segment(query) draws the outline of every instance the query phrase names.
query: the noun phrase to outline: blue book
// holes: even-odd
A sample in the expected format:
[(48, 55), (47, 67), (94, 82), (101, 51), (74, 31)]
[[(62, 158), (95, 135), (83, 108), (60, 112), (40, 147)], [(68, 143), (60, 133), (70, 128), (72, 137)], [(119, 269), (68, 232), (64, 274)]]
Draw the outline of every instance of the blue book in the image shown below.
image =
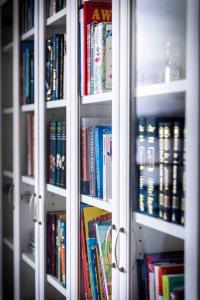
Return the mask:
[(98, 283), (96, 279), (95, 270), (95, 263), (94, 258), (93, 251), (97, 246), (97, 242), (96, 238), (88, 238), (87, 242), (88, 250), (88, 258), (90, 274), (90, 278), (92, 290), (93, 299), (96, 300), (100, 299), (99, 298), (98, 287)]
[(22, 87), (23, 85), (23, 104), (29, 104), (31, 101), (31, 92), (30, 94), (31, 79), (33, 82), (34, 78), (31, 78), (31, 59), (33, 59), (34, 53), (33, 54), (34, 48), (34, 46), (33, 41), (30, 41), (26, 42), (22, 42), (21, 45), (22, 60), (23, 78)]
[(112, 126), (97, 126), (96, 125), (94, 134), (95, 142), (95, 149), (96, 167), (96, 187), (97, 197), (99, 198), (103, 198), (103, 134), (110, 133), (112, 133)]

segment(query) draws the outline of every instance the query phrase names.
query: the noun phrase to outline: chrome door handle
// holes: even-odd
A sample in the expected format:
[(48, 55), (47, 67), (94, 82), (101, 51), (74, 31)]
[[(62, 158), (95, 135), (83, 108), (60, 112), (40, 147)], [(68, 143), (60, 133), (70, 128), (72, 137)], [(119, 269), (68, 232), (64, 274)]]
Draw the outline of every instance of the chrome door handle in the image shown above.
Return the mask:
[(33, 220), (36, 224), (37, 220), (37, 198), (35, 194), (34, 195), (34, 218)]
[(117, 229), (115, 225), (112, 225), (112, 229), (115, 230), (117, 230), (117, 232), (116, 237), (114, 249), (114, 255), (115, 261), (116, 262), (112, 263), (112, 267), (115, 268), (117, 268), (119, 272), (124, 272), (124, 270), (125, 272), (124, 267), (119, 267), (117, 256), (117, 247), (119, 235), (120, 233), (124, 233), (125, 231), (123, 227), (120, 227), (118, 230)]

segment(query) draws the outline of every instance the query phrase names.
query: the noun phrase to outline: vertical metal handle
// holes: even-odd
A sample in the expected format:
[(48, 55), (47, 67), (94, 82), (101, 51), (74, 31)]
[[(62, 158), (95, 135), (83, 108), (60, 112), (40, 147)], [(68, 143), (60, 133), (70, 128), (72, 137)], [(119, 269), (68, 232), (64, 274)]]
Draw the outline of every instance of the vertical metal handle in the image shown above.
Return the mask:
[(33, 192), (30, 196), (29, 201), (29, 213), (32, 218), (32, 206), (34, 202), (33, 203), (35, 196), (35, 195)]
[(117, 256), (117, 247), (119, 235), (120, 233), (124, 233), (124, 231), (125, 231), (123, 227), (121, 227), (117, 230), (117, 228), (116, 227), (113, 223), (112, 228), (112, 229), (117, 231), (115, 243), (114, 248), (114, 258), (115, 262), (112, 263), (112, 267), (115, 268), (117, 268), (119, 272), (123, 272), (125, 271), (123, 267), (119, 267)]
[(36, 224), (37, 220), (37, 198), (35, 194), (34, 195), (34, 221)]

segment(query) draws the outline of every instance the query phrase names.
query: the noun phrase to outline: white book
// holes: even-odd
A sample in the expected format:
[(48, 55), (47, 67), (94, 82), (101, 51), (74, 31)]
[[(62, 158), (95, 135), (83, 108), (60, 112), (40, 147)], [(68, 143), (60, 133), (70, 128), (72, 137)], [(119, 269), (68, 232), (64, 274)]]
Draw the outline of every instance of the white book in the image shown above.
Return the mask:
[(110, 23), (106, 23), (105, 28), (105, 49), (106, 47), (105, 54), (105, 91), (112, 90), (112, 24)]

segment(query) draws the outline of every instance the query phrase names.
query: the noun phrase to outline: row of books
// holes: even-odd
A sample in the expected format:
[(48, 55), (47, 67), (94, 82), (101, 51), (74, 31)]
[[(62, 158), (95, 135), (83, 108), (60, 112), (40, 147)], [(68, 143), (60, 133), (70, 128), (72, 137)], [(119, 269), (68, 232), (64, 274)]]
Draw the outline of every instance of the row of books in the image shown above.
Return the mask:
[(144, 254), (144, 260), (137, 260), (138, 287), (139, 295), (140, 300), (184, 300), (184, 257), (183, 252), (179, 251), (175, 252), (153, 253), (148, 254)]
[(58, 281), (64, 286), (66, 286), (66, 230), (66, 213), (63, 211), (59, 212), (48, 212), (47, 215), (47, 273), (57, 278)]
[(21, 3), (21, 18), (20, 16), (21, 24), (21, 33), (24, 33), (32, 28), (33, 28), (34, 24), (34, 0), (22, 0)]
[(66, 35), (64, 34), (58, 34), (54, 33), (48, 40), (47, 38), (46, 47), (46, 97), (47, 101), (54, 100), (62, 99), (66, 97), (65, 93), (64, 89), (66, 85), (65, 82), (66, 60)]
[(64, 188), (66, 187), (66, 122), (64, 121), (50, 121), (49, 124), (48, 132), (49, 134), (48, 138), (49, 142), (49, 163), (48, 167), (49, 173), (48, 182), (53, 185), (55, 185), (59, 187)]
[(184, 118), (172, 118), (140, 117), (138, 121), (137, 153), (138, 175), (138, 206), (139, 212), (145, 213), (155, 217), (161, 218), (165, 220), (180, 224), (184, 224), (185, 194), (185, 137)]
[(80, 80), (81, 96), (101, 93), (104, 92), (112, 90), (112, 27), (111, 23), (112, 19), (112, 5), (110, 2), (106, 2), (88, 1), (89, 2), (84, 2), (79, 11), (80, 35)]
[(81, 189), (81, 193), (95, 197), (97, 197), (110, 202), (112, 198), (112, 134), (111, 119), (91, 118), (82, 118), (81, 123)]
[(34, 119), (34, 113), (32, 112), (26, 114), (26, 124), (27, 134), (26, 132), (27, 140), (27, 152), (26, 150), (27, 156), (27, 162), (26, 164), (27, 168), (26, 172), (27, 176), (32, 176), (34, 177), (35, 170), (34, 169), (34, 162), (35, 144), (35, 138)]
[(65, 7), (66, 7), (66, 0), (47, 0), (46, 3), (46, 11), (47, 17), (49, 17), (53, 15), (61, 10)]
[(85, 205), (81, 205), (81, 224), (80, 222), (81, 230), (81, 264), (82, 268), (81, 272), (82, 278), (81, 282), (82, 282), (83, 295), (81, 295), (81, 299), (107, 299), (107, 300), (112, 298), (112, 283), (111, 272), (112, 250), (112, 239), (110, 231), (111, 225), (111, 214), (103, 210)]
[(29, 104), (34, 103), (34, 46), (33, 41), (29, 41), (29, 42), (26, 41), (21, 43), (21, 53), (20, 72), (21, 76), (20, 85), (20, 101), (21, 105), (24, 104)]

